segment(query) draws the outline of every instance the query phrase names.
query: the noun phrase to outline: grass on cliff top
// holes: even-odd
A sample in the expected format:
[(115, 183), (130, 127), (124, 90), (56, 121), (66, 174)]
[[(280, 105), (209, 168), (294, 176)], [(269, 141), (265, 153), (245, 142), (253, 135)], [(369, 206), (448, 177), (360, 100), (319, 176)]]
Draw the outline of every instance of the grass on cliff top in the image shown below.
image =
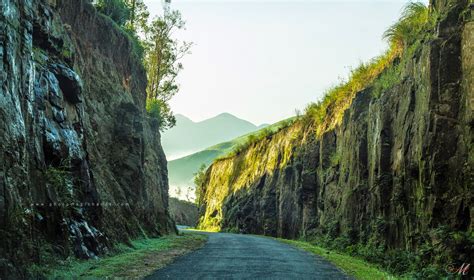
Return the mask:
[(322, 257), (326, 259), (341, 269), (346, 273), (351, 276), (355, 277), (357, 279), (365, 280), (382, 279), (386, 280), (391, 279), (406, 279), (393, 276), (381, 270), (376, 266), (358, 258), (343, 254), (333, 251), (302, 241), (282, 239), (278, 238), (278, 240)]
[(221, 158), (228, 158), (237, 155), (261, 140), (274, 134), (298, 120), (306, 124), (314, 124), (316, 134), (320, 136), (325, 132), (334, 128), (341, 123), (345, 110), (350, 106), (356, 94), (368, 88), (373, 87), (372, 92), (374, 98), (378, 98), (382, 93), (390, 89), (399, 82), (401, 69), (400, 62), (395, 63), (395, 61), (405, 61), (410, 59), (412, 51), (420, 42), (434, 32), (436, 20), (440, 17), (435, 10), (430, 12), (428, 6), (421, 2), (410, 2), (405, 7), (398, 21), (386, 30), (384, 37), (388, 43), (388, 49), (381, 55), (365, 63), (362, 63), (351, 71), (349, 77), (326, 91), (322, 99), (307, 106), (304, 114), (283, 125), (277, 130), (266, 130), (248, 139), (234, 148), (230, 153)]
[(297, 119), (297, 117), (290, 117), (290, 118), (280, 121), (257, 131), (247, 134), (238, 138), (234, 140), (232, 147), (229, 149), (227, 154), (223, 154), (216, 158), (216, 162), (217, 161), (229, 158), (237, 155), (252, 145), (268, 137), (270, 137), (274, 134), (288, 127), (294, 123)]
[(427, 37), (434, 31), (436, 20), (439, 16), (435, 11), (429, 12), (429, 8), (424, 4), (420, 2), (411, 2), (406, 5), (398, 21), (393, 25), (384, 33), (384, 38), (389, 42), (389, 47), (384, 54), (373, 59), (366, 63), (361, 63), (359, 66), (352, 70), (347, 80), (341, 82), (326, 92), (322, 100), (311, 104), (307, 106), (303, 120), (306, 122), (315, 122), (316, 134), (321, 135), (325, 132), (336, 127), (342, 120), (345, 111), (351, 104), (356, 94), (363, 91), (368, 88), (372, 87), (371, 91), (374, 98), (378, 98), (384, 92), (396, 85), (400, 80), (401, 71), (403, 63), (411, 59), (413, 50), (419, 47), (419, 42)]
[(132, 246), (119, 245), (117, 249), (117, 253), (112, 255), (103, 257), (98, 260), (77, 260), (67, 261), (62, 265), (50, 270), (47, 277), (49, 279), (73, 279), (77, 278), (86, 279), (120, 278), (127, 279), (135, 279), (144, 277), (165, 266), (173, 261), (177, 257), (188, 253), (203, 246), (207, 238), (205, 235), (192, 233), (184, 233), (180, 235), (170, 235), (159, 238), (149, 239), (143, 239), (132, 241)]
[[(418, 46), (418, 42), (434, 32), (436, 20), (439, 16), (435, 11), (429, 12), (429, 8), (423, 2), (410, 2), (405, 7), (398, 21), (386, 30), (383, 37), (388, 41), (389, 47), (385, 53), (373, 59), (366, 63), (361, 63), (359, 66), (352, 70), (347, 80), (341, 82), (326, 92), (322, 100), (318, 102), (310, 104), (306, 109), (303, 118), (306, 122), (315, 122), (317, 129), (317, 134), (320, 135), (326, 131), (332, 129), (341, 122), (345, 111), (351, 104), (356, 94), (370, 87), (374, 87), (372, 91), (376, 98), (383, 92), (391, 88), (400, 80), (398, 64), (411, 59), (413, 46)], [(381, 77), (384, 81), (378, 84), (378, 81)], [(396, 59), (400, 61), (395, 63)]]

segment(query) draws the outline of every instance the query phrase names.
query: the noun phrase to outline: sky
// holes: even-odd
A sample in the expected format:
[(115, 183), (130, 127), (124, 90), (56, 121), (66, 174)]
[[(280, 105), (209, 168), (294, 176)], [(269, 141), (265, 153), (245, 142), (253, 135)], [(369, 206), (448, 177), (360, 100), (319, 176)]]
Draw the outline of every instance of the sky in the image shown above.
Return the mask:
[[(183, 58), (184, 69), (179, 76), (180, 92), (170, 101), (173, 112), (183, 114), (196, 122), (227, 112), (257, 124), (272, 123), (293, 116), (296, 109), (302, 110), (311, 102), (317, 101), (324, 95), (325, 91), (347, 77), (351, 69), (383, 53), (387, 46), (382, 37), (384, 31), (397, 20), (403, 7), (408, 2), (399, 0), (387, 1), (381, 0), (349, 1), (285, 0), (226, 0), (213, 1), (185, 0), (173, 0), (170, 8), (180, 10), (187, 28), (176, 33), (178, 39), (193, 43), (192, 53)], [(161, 13), (161, 0), (144, 0), (152, 15)]]

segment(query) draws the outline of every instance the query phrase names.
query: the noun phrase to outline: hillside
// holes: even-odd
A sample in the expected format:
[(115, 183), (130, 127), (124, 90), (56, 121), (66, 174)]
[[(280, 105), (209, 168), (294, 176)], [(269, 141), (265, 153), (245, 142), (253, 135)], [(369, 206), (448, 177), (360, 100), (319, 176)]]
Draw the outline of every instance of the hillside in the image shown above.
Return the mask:
[(207, 169), (203, 184), (199, 187), (200, 229), (223, 230), (296, 239), (305, 238), (323, 246), (374, 262), (395, 274), (414, 273), (410, 277), (420, 279), (438, 279), (446, 273), (446, 263), (456, 264), (471, 263), (473, 256), (472, 224), (473, 202), (473, 108), (467, 101), (474, 99), (474, 14), (468, 1), (431, 1), (431, 9), (419, 4), (410, 4), (398, 23), (386, 32), (391, 47), (386, 54), (356, 68), (349, 79), (329, 91), (324, 99), (308, 107), (305, 114), (291, 125), (277, 132), (246, 144), (229, 155), (217, 160)]
[(235, 138), (258, 129), (256, 125), (227, 113), (223, 113), (212, 118), (198, 122), (194, 122), (188, 118), (182, 115), (176, 115), (176, 126), (164, 132), (162, 138), (163, 146), (168, 159), (171, 160), (203, 150), (209, 147), (222, 142), (229, 141)]
[(241, 145), (247, 142), (249, 138), (264, 132), (271, 131), (276, 131), (288, 122), (292, 120), (292, 118), (285, 120), (269, 126), (265, 125), (261, 126), (262, 128), (257, 131), (241, 136), (230, 141), (221, 143), (213, 146), (201, 151), (182, 158), (176, 159), (168, 162), (168, 167), (170, 191), (171, 194), (175, 193), (177, 189), (181, 189), (182, 196), (189, 186), (195, 187), (193, 181), (194, 175), (202, 165), (208, 166), (216, 159), (229, 153), (240, 145)]

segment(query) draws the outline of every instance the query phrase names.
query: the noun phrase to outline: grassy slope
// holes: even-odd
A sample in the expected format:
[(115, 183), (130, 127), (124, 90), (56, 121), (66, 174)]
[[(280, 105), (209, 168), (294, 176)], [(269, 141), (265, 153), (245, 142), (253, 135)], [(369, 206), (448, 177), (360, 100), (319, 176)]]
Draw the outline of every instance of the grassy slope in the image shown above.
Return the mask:
[(221, 143), (208, 148), (202, 151), (192, 154), (191, 155), (168, 162), (168, 166), (170, 185), (187, 186), (192, 185), (192, 182), (194, 175), (202, 164), (209, 166), (214, 160), (231, 152), (234, 148), (247, 142), (248, 138), (252, 135), (255, 135), (259, 133), (264, 129), (276, 130), (287, 120), (284, 120), (254, 132), (241, 136), (230, 141)]
[(150, 239), (144, 239), (132, 241), (132, 247), (121, 245), (117, 246), (117, 253), (97, 260), (74, 260), (66, 261), (61, 265), (51, 269), (48, 274), (48, 279), (73, 279), (79, 277), (82, 279), (93, 279), (109, 277), (120, 277), (126, 279), (134, 279), (144, 277), (172, 262), (177, 257), (190, 252), (202, 246), (205, 242), (207, 238), (204, 234), (186, 233), (182, 235), (171, 235), (160, 238)]
[(398, 278), (387, 273), (382, 271), (376, 266), (358, 258), (325, 249), (311, 244), (307, 242), (294, 240), (278, 239), (283, 242), (320, 256), (326, 259), (341, 269), (348, 274), (358, 279), (364, 280), (381, 279), (404, 279), (402, 278)]

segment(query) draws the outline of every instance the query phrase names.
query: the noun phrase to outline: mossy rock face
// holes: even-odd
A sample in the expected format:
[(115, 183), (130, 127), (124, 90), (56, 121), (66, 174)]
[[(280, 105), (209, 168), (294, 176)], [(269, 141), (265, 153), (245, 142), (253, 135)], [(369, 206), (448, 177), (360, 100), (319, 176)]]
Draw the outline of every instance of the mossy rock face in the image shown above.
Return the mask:
[[(168, 187), (166, 161), (160, 142), (159, 130), (154, 122), (148, 119), (145, 112), (146, 78), (144, 69), (134, 53), (133, 42), (108, 19), (99, 15), (88, 0), (63, 1), (37, 0), (20, 2), (7, 0), (1, 3), (9, 8), (0, 11), (0, 24), (4, 32), (0, 38), (0, 81), (3, 85), (0, 91), (0, 165), (0, 278), (4, 279), (39, 276), (24, 271), (33, 262), (39, 269), (55, 258), (73, 255), (82, 258), (94, 258), (108, 251), (112, 244), (142, 235), (161, 235), (176, 230), (168, 214)], [(48, 257), (41, 253), (41, 247), (48, 247)]]
[[(473, 255), (465, 250), (472, 248), (473, 206), (473, 150), (472, 139), (473, 107), (468, 104), (473, 98), (473, 24), (463, 16), (469, 5), (465, 0), (435, 3), (442, 13), (436, 32), (422, 38), (388, 68), (369, 86), (357, 93), (335, 128), (321, 129), (301, 121), (251, 145), (240, 153), (215, 162), (207, 171), (201, 208), (200, 227), (290, 238), (306, 237), (310, 238), (323, 237), (350, 246), (372, 244), (366, 247), (409, 251), (424, 261), (441, 266), (448, 262), (460, 263), (472, 261)], [(434, 233), (441, 229), (449, 238), (440, 239)], [(401, 266), (393, 269), (398, 273), (411, 268)], [(456, 249), (441, 251), (442, 246)]]

